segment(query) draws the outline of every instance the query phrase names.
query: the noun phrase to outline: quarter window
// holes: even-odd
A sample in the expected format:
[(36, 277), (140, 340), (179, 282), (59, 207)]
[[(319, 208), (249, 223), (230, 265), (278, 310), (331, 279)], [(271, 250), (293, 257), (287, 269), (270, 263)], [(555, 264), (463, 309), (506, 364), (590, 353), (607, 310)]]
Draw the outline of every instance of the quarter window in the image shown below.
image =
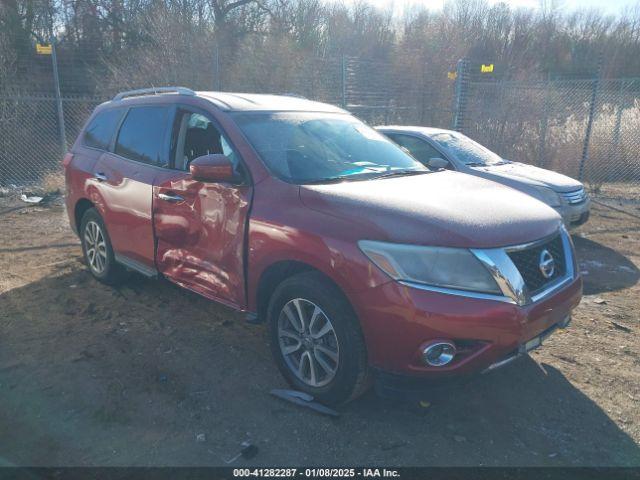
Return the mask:
[(166, 166), (162, 154), (165, 130), (167, 125), (168, 111), (167, 107), (151, 106), (135, 107), (130, 109), (121, 127), (116, 144), (115, 153), (129, 159), (145, 163), (161, 166)]
[(86, 129), (84, 133), (83, 140), (84, 145), (89, 147), (107, 150), (122, 115), (122, 109), (113, 109), (100, 112), (95, 116)]

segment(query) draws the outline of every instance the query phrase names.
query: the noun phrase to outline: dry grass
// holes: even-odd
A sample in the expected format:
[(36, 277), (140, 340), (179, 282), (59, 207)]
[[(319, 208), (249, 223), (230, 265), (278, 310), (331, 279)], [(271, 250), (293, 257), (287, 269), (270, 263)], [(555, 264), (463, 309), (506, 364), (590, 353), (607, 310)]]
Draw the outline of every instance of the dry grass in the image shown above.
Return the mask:
[(63, 172), (53, 172), (46, 175), (43, 179), (42, 183), (42, 187), (45, 193), (60, 194), (64, 192), (65, 186), (65, 178)]
[(604, 184), (592, 183), (586, 183), (587, 187), (591, 194), (596, 196), (603, 200), (610, 199), (614, 199), (620, 204), (634, 205), (638, 208), (640, 208), (640, 184), (629, 182), (613, 182)]

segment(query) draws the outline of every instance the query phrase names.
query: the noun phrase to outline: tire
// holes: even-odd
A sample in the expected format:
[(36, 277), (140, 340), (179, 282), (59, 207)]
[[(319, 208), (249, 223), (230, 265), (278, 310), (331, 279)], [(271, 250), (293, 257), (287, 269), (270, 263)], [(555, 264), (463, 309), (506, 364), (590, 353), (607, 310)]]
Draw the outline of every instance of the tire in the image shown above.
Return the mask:
[[(272, 353), (280, 371), (289, 383), (295, 388), (311, 395), (321, 402), (330, 405), (338, 405), (353, 400), (365, 392), (371, 384), (365, 344), (358, 320), (349, 303), (341, 291), (318, 272), (305, 272), (286, 279), (276, 288), (269, 302), (267, 317)], [(302, 330), (299, 320), (301, 311), (306, 321)], [(310, 372), (312, 363), (315, 376)]]
[[(108, 285), (115, 285), (121, 283), (126, 277), (126, 272), (124, 268), (115, 261), (115, 257), (110, 239), (105, 225), (102, 218), (94, 207), (84, 213), (81, 220), (80, 237), (85, 262), (91, 274), (99, 281)], [(97, 237), (97, 241), (93, 240)]]

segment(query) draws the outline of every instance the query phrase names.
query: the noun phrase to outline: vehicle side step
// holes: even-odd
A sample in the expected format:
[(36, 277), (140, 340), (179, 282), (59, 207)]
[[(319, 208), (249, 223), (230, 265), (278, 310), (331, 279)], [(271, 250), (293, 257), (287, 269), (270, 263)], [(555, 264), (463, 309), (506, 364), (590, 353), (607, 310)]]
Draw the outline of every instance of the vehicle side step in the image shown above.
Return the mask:
[(157, 269), (150, 267), (130, 258), (125, 256), (121, 254), (115, 253), (115, 260), (122, 265), (128, 269), (135, 271), (149, 278), (158, 278), (158, 273)]

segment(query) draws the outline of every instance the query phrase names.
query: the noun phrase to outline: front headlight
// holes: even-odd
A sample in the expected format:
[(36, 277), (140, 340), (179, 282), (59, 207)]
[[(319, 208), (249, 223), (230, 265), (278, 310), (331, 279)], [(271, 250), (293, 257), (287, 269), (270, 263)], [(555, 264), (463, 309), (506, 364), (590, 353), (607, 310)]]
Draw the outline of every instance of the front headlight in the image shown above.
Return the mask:
[(552, 207), (557, 207), (561, 205), (561, 198), (559, 194), (550, 188), (546, 187), (533, 187), (535, 192), (531, 195), (544, 203)]
[(395, 280), (425, 284), (438, 287), (472, 291), (495, 294), (501, 294), (499, 287), (490, 273), (469, 249), (441, 247), (431, 247), (397, 244), (364, 240), (359, 242), (359, 247), (368, 258), (376, 265)]

